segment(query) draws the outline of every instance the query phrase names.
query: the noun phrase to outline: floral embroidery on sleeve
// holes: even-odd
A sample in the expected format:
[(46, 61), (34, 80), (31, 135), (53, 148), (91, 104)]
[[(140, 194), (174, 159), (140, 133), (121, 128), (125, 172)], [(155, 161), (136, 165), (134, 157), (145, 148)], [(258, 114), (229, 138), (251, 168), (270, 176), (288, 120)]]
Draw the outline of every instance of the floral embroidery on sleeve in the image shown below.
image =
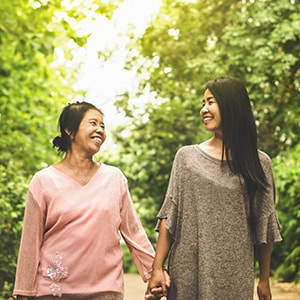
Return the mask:
[(53, 260), (53, 264), (49, 266), (47, 266), (47, 268), (43, 270), (43, 276), (48, 280), (52, 282), (50, 286), (50, 289), (54, 297), (55, 296), (62, 297), (61, 290), (61, 285), (60, 281), (68, 277), (68, 268), (63, 266), (63, 259), (62, 255), (58, 252), (56, 252), (56, 253)]

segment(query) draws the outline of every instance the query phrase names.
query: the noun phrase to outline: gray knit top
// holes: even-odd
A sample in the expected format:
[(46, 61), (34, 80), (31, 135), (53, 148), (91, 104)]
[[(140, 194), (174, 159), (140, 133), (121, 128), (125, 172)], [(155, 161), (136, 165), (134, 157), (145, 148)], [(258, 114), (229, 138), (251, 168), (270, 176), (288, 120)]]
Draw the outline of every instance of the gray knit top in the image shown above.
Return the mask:
[(177, 153), (174, 160), (168, 188), (164, 202), (158, 215), (159, 220), (155, 230), (159, 229), (161, 219), (167, 219), (167, 228), (174, 241), (169, 258), (169, 267), (172, 283), (168, 296), (168, 300), (253, 300), (254, 280), (254, 244), (281, 241), (280, 228), (274, 207), (275, 199), (274, 184), (271, 159), (264, 153), (259, 150), (259, 158), (269, 183), (266, 192), (259, 192), (251, 203), (246, 191), (245, 181), (239, 176), (231, 172), (227, 163), (210, 156), (197, 145), (183, 146)]

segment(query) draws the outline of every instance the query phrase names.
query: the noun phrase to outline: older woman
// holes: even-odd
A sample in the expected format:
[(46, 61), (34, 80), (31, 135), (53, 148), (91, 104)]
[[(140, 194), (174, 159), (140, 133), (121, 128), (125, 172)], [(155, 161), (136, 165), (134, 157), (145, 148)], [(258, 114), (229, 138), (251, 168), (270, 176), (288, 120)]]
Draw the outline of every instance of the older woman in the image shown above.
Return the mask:
[(119, 300), (123, 299), (122, 251), (119, 238), (123, 238), (130, 250), (132, 257), (143, 280), (149, 279), (153, 261), (154, 251), (147, 237), (134, 208), (129, 192), (126, 179), (118, 168), (95, 161), (93, 157), (100, 149), (106, 138), (105, 127), (101, 110), (86, 102), (78, 102), (67, 105), (63, 110), (59, 118), (60, 134), (53, 141), (53, 145), (66, 154), (61, 161), (36, 173), (30, 183), (26, 205), (23, 230), (18, 260), (14, 293), (18, 299), (58, 299)]

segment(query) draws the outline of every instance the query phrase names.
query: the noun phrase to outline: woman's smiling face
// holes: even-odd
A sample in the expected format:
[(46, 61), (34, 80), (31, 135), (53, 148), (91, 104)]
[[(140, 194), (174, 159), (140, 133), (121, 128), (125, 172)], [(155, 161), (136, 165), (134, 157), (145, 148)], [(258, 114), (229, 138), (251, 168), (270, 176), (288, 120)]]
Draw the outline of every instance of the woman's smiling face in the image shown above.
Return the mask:
[(85, 114), (80, 124), (77, 132), (72, 142), (72, 149), (76, 148), (91, 154), (92, 155), (98, 152), (101, 146), (104, 142), (106, 138), (105, 125), (104, 126), (103, 116), (96, 110), (90, 108)]
[(216, 134), (221, 134), (222, 136), (221, 121), (221, 116), (218, 104), (212, 93), (207, 89), (206, 89), (203, 100), (202, 101), (202, 107), (200, 111), (200, 115), (203, 120), (203, 122), (207, 131), (210, 131), (215, 133)]

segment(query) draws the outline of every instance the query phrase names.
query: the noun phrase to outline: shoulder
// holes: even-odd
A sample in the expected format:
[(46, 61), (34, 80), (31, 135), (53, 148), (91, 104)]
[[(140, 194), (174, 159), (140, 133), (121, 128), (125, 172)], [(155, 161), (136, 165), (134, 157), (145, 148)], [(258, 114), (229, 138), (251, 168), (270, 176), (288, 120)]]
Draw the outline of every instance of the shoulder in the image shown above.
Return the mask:
[(111, 176), (115, 178), (115, 179), (119, 178), (118, 179), (126, 180), (126, 178), (124, 174), (121, 170), (121, 169), (115, 166), (102, 163), (100, 169), (101, 167), (101, 171), (102, 175), (104, 174), (106, 176)]
[(101, 163), (100, 169), (101, 167), (102, 171), (104, 171), (108, 173), (117, 174), (122, 174), (122, 171), (117, 167), (112, 165), (104, 164), (106, 163)]
[(176, 155), (177, 156), (185, 156), (195, 152), (197, 145), (186, 145), (181, 147), (177, 150)]
[(260, 150), (258, 150), (258, 154), (260, 162), (264, 170), (272, 171), (272, 160), (270, 156), (266, 153)]
[(261, 150), (258, 150), (259, 159), (265, 161), (271, 161), (271, 159), (269, 155), (265, 152)]
[(55, 176), (55, 170), (52, 165), (36, 172), (32, 177), (29, 184), (29, 191), (33, 192), (32, 193), (36, 192), (38, 193), (48, 187), (49, 187), (49, 182), (51, 182)]
[(173, 165), (178, 168), (179, 166), (179, 168), (184, 165), (185, 165), (190, 162), (194, 162), (198, 157), (200, 151), (196, 149), (199, 146), (195, 145), (185, 145), (187, 146), (182, 146), (182, 147), (178, 149), (176, 153), (173, 161)]
[(45, 178), (49, 178), (47, 177), (53, 176), (53, 166), (48, 166), (50, 167), (47, 167), (38, 171), (32, 176), (32, 180), (30, 181), (36, 181), (43, 180)]
[(266, 153), (260, 150), (258, 150), (258, 154), (260, 162), (263, 164), (272, 164), (272, 160), (270, 156)]

